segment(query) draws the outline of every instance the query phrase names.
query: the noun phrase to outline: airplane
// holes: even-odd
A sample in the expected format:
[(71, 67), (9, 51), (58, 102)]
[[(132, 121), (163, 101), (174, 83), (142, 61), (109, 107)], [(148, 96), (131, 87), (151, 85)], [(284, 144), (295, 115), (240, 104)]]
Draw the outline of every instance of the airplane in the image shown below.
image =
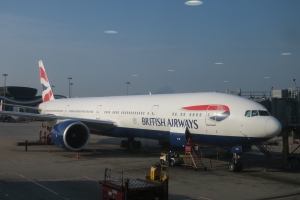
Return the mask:
[[(242, 97), (229, 94), (214, 92), (174, 94), (144, 95), (75, 98), (55, 99), (42, 61), (40, 59), (39, 63), (40, 79), (42, 87), (42, 97), (43, 101), (38, 108), (39, 114), (30, 113), (5, 111), (0, 111), (0, 113), (5, 114), (30, 117), (47, 121), (51, 128), (51, 138), (53, 143), (61, 148), (73, 151), (79, 151), (85, 148), (89, 142), (90, 134), (97, 134), (113, 137), (128, 138), (128, 140), (122, 140), (121, 146), (137, 148), (141, 148), (141, 142), (133, 140), (136, 138), (144, 138), (157, 140), (162, 143), (166, 141), (172, 146), (184, 147), (188, 138), (191, 138), (198, 143), (213, 146), (230, 147), (245, 146), (266, 141), (276, 136), (280, 133), (282, 128), (280, 122), (268, 112), (264, 106), (252, 100)], [(242, 164), (235, 159), (229, 165), (230, 171), (237, 171), (242, 169)]]

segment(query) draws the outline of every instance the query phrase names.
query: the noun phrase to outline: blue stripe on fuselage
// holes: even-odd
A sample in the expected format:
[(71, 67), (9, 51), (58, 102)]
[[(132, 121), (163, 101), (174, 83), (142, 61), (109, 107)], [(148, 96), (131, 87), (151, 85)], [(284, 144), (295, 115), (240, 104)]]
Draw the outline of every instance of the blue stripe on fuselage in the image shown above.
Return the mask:
[[(228, 136), (213, 135), (201, 134), (195, 134), (191, 133), (191, 137), (194, 139), (198, 140), (199, 144), (202, 144), (214, 146), (231, 146), (248, 144), (252, 144), (262, 142), (267, 140), (271, 138), (253, 138), (255, 137), (250, 138), (246, 137)], [(150, 139), (159, 140), (169, 140), (170, 138), (170, 132), (166, 131), (151, 130), (145, 129), (122, 128), (121, 128), (119, 127), (102, 134), (112, 137), (122, 137), (120, 138), (134, 137)]]
[(226, 111), (227, 112), (224, 112), (220, 114), (210, 117), (210, 119), (215, 120), (215, 121), (219, 122), (225, 119), (230, 116), (230, 113)]

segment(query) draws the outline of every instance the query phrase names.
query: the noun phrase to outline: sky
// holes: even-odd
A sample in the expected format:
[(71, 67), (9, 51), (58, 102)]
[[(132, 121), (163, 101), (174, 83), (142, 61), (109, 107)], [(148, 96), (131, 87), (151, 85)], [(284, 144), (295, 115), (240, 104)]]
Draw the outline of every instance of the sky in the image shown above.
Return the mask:
[[(224, 93), (226, 89), (236, 92), (239, 88), (243, 91), (269, 91), (271, 87), (275, 89), (293, 88), (293, 78), (300, 85), (300, 0), (202, 0), (203, 4), (196, 6), (187, 6), (184, 0), (145, 1), (137, 0), (122, 1), (96, 0), (83, 1), (79, 0), (0, 0), (0, 74), (7, 74), (6, 86), (21, 86), (37, 88), (41, 94), (38, 66), (38, 61), (42, 60), (55, 94), (68, 96), (69, 88), (69, 81), (68, 77), (72, 77), (72, 97), (105, 96), (127, 95), (127, 88), (129, 94), (144, 94), (153, 93), (163, 87), (169, 87), (177, 93), (218, 91)], [(4, 76), (0, 76), (0, 86), (4, 85)]]

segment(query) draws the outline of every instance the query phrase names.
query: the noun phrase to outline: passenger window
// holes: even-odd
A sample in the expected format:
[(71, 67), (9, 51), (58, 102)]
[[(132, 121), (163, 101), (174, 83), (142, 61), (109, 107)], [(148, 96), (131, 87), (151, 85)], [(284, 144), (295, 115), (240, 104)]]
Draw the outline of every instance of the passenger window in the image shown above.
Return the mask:
[(251, 115), (250, 109), (249, 111), (248, 109), (245, 113), (246, 118), (247, 117), (250, 117)]
[(252, 117), (257, 116), (258, 116), (258, 111), (257, 110), (253, 110), (252, 113)]

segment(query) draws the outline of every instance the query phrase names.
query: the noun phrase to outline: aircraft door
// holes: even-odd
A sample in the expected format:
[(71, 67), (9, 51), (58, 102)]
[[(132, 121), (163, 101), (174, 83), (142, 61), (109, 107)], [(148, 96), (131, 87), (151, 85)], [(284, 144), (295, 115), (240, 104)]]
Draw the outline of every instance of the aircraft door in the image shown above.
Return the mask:
[(185, 147), (186, 141), (186, 135), (187, 131), (189, 133), (188, 129), (185, 127), (171, 127), (170, 132), (170, 145), (175, 146), (181, 147)]
[(96, 119), (100, 119), (100, 114), (102, 107), (102, 105), (98, 105), (97, 109), (96, 110)]
[(206, 118), (205, 116), (206, 125), (209, 126), (215, 126), (216, 124), (217, 110), (218, 112), (219, 105), (209, 105), (206, 112)]

